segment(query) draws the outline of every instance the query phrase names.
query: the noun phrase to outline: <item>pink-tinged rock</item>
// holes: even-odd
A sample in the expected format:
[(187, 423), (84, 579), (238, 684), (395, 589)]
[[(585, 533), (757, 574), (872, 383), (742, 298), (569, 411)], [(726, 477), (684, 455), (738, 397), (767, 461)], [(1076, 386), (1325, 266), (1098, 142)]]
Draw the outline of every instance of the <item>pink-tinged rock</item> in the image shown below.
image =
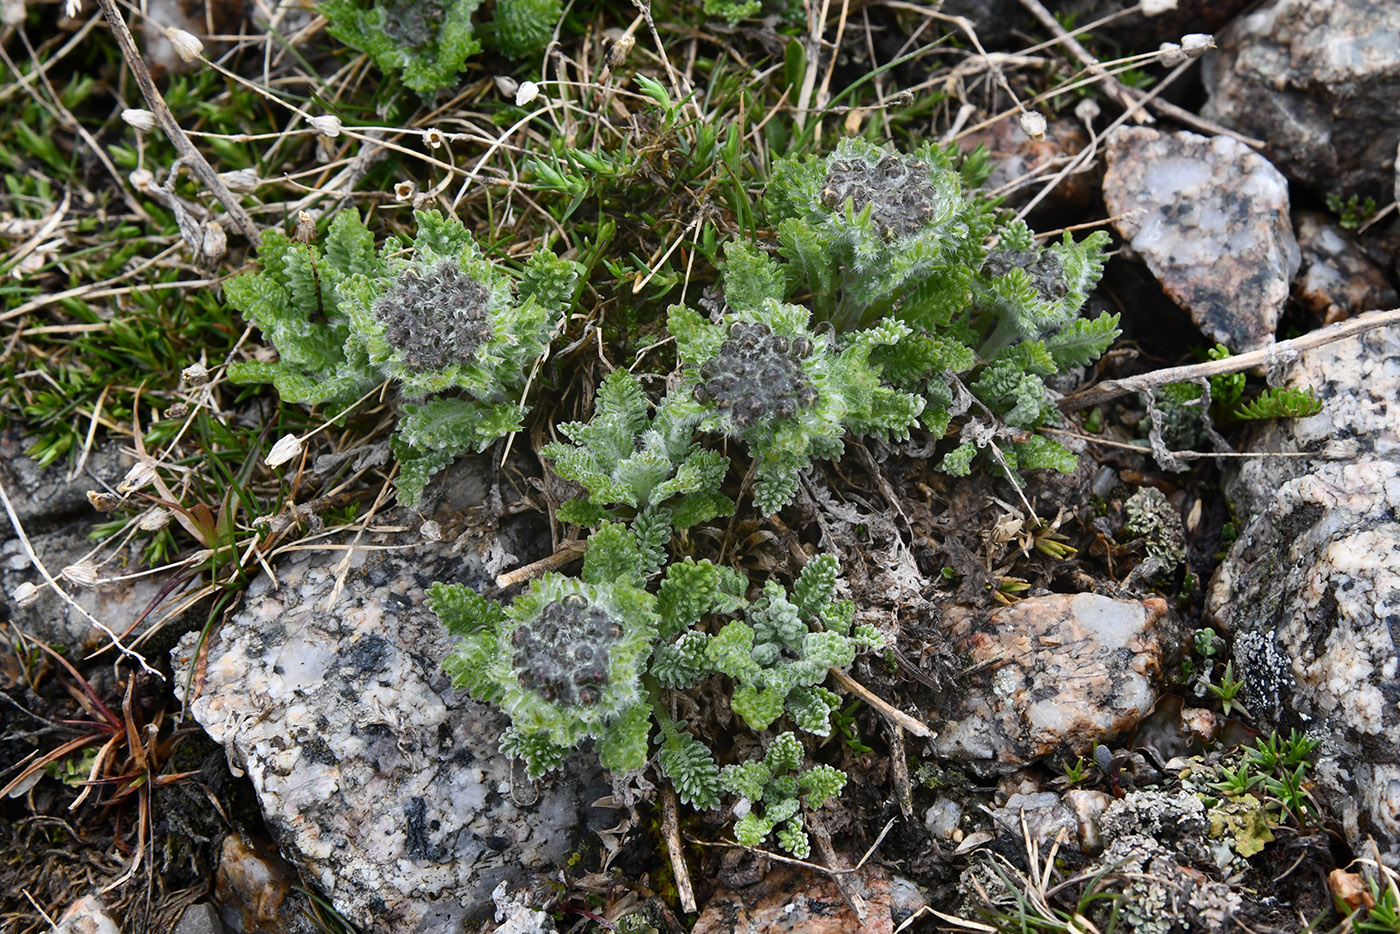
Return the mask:
[(962, 760), (982, 760), (1011, 768), (1056, 752), (1078, 755), (1131, 729), (1154, 707), (1172, 647), (1177, 643), (1165, 600), (1121, 601), (1094, 594), (1035, 596), (989, 614), (955, 606), (945, 614), (945, 627), (955, 650), (969, 654), (974, 671), (962, 693), (948, 696), (935, 746), (940, 756)]
[(735, 890), (722, 887), (709, 899), (691, 934), (844, 934), (892, 934), (894, 923), (891, 910), (891, 884), (883, 869), (873, 867), (851, 876), (861, 889), (867, 910), (864, 921), (859, 920), (836, 885), (829, 876), (782, 866), (773, 868), (756, 884)]
[(1364, 311), (1395, 307), (1398, 301), (1396, 292), (1383, 269), (1370, 259), (1349, 232), (1318, 212), (1300, 212), (1295, 219), (1295, 227), (1302, 257), (1301, 270), (1293, 285), (1293, 293), (1313, 313), (1316, 325), (1327, 325)]
[(1299, 248), (1290, 225), (1287, 181), (1269, 162), (1228, 136), (1210, 138), (1187, 132), (1167, 134), (1148, 128), (1123, 128), (1108, 135), (1104, 198), (1118, 233), (1145, 262), (1169, 297), (1184, 309), (1207, 337), (1239, 352), (1270, 345), (1300, 262)]

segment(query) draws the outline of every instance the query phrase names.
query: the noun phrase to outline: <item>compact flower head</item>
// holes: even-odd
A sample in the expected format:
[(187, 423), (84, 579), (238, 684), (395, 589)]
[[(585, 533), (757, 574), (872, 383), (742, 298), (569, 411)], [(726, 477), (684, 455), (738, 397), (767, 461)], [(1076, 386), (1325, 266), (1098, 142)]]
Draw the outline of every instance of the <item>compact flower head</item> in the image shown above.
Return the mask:
[(753, 307), (732, 311), (717, 323), (708, 322), (686, 307), (672, 307), (667, 326), (677, 340), (692, 402), (701, 414), (699, 428), (744, 440), (756, 462), (755, 502), (764, 512), (773, 512), (787, 504), (796, 491), (800, 471), (815, 457), (834, 459), (842, 454), (844, 433), (905, 435), (923, 405), (916, 397), (886, 387), (868, 359), (873, 348), (898, 341), (908, 329), (893, 322), (850, 335), (839, 349), (829, 334), (817, 334), (809, 327), (810, 311), (800, 306), (769, 299)]

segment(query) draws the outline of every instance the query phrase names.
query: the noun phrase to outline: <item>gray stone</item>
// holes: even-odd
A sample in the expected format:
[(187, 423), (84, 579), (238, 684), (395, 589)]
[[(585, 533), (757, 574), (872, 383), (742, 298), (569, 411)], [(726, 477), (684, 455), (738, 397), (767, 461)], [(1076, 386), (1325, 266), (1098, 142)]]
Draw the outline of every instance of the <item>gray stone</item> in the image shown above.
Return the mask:
[[(121, 453), (118, 443), (95, 447), (84, 461), (81, 470), (71, 471), (62, 463), (44, 468), (23, 453), (28, 446), (21, 431), (12, 427), (0, 431), (0, 478), (18, 518), (30, 535), (44, 531), (55, 523), (78, 516), (89, 516), (93, 514), (86, 495), (88, 491), (116, 487), (134, 461)], [(11, 525), (6, 518), (0, 526), (9, 535)]]
[(1300, 212), (1295, 218), (1294, 224), (1302, 256), (1300, 272), (1293, 285), (1294, 295), (1312, 312), (1316, 325), (1327, 325), (1361, 312), (1394, 307), (1400, 301), (1384, 270), (1367, 256), (1350, 233), (1332, 221), (1327, 215), (1316, 212)]
[(408, 551), (356, 551), (349, 574), (329, 609), (342, 552), (301, 552), (276, 568), (276, 584), (264, 576), (249, 586), (241, 610), (209, 641), (207, 658), (197, 661), (197, 636), (188, 637), (171, 653), (181, 690), (193, 666), (197, 675), (189, 709), (211, 737), (224, 745), (234, 766), (247, 771), (284, 856), (301, 865), (343, 914), (357, 924), (376, 931), (454, 931), (466, 917), (489, 914), (492, 891), (499, 883), (553, 870), (587, 843), (590, 818), (611, 827), (616, 816), (589, 804), (609, 792), (593, 757), (581, 754), (535, 787), (496, 750), (504, 716), (455, 692), (440, 666), (451, 640), (424, 602), (424, 590), (434, 579), (480, 584), (485, 575), (481, 557), (456, 554), (441, 544)]
[(1317, 796), (1340, 821), (1348, 840), (1357, 849), (1374, 837), (1386, 862), (1400, 866), (1400, 643), (1400, 463), (1367, 459), (1358, 463), (1328, 464), (1281, 486), (1268, 508), (1247, 526), (1218, 570), (1209, 592), (1208, 609), (1216, 625), (1234, 634), (1232, 654), (1236, 673), (1244, 682), (1243, 702), (1263, 730), (1301, 728), (1324, 743), (1317, 752)]
[(1385, 0), (1275, 0), (1238, 19), (1215, 37), (1220, 52), (1207, 56), (1202, 80), (1211, 96), (1202, 113), (1212, 120), (1268, 142), (1267, 156), (1288, 175), (1328, 193), (1370, 195), (1384, 201), (1400, 131), (1400, 4)]
[(1240, 352), (1272, 344), (1279, 316), (1289, 296), (1289, 287), (1300, 263), (1299, 249), (1290, 225), (1287, 181), (1272, 165), (1239, 142), (1227, 137), (1210, 138), (1187, 132), (1167, 134), (1148, 128), (1120, 128), (1107, 137), (1104, 197), (1117, 231), (1146, 263), (1168, 296), (1184, 309), (1207, 337)]
[(1245, 449), (1252, 452), (1315, 453), (1317, 457), (1249, 457), (1225, 480), (1225, 494), (1244, 524), (1268, 508), (1278, 490), (1287, 482), (1334, 460), (1400, 459), (1400, 418), (1397, 414), (1397, 401), (1400, 397), (1400, 328), (1375, 329), (1358, 336), (1310, 350), (1287, 365), (1279, 375), (1282, 385), (1315, 388), (1323, 405), (1321, 412), (1308, 418), (1275, 420), (1265, 424), (1250, 438)]
[(954, 606), (944, 613), (944, 624), (954, 649), (967, 655), (973, 673), (957, 694), (948, 694), (937, 714), (940, 725), (935, 747), (940, 756), (1008, 769), (1054, 753), (1083, 754), (1092, 746), (1132, 729), (1156, 702), (1170, 654), (1177, 641), (1165, 600), (1121, 601), (1094, 594), (1034, 596), (988, 614)]
[(201, 902), (190, 906), (184, 911), (174, 929), (173, 934), (224, 934), (224, 928), (219, 918), (217, 910), (210, 903)]
[[(60, 575), (63, 569), (93, 551), (94, 544), (87, 536), (100, 516), (92, 512), (91, 517), (75, 520), (46, 532), (30, 535), (30, 543), (49, 573), (80, 607), (115, 633), (131, 632), (133, 638), (162, 616), (159, 611), (146, 614), (169, 583), (168, 578), (149, 575), (116, 581), (133, 570), (125, 554), (95, 570), (103, 582), (91, 587), (80, 587)], [(21, 583), (27, 582), (42, 588), (38, 600), (24, 607), (11, 602), (10, 617), (15, 627), (45, 644), (65, 646), (72, 655), (80, 657), (109, 642), (109, 638), (87, 617), (47, 586), (16, 537), (0, 542), (0, 589), (11, 595)], [(199, 586), (197, 580), (164, 596), (168, 602), (190, 587)], [(111, 548), (103, 549), (99, 557), (111, 556)]]

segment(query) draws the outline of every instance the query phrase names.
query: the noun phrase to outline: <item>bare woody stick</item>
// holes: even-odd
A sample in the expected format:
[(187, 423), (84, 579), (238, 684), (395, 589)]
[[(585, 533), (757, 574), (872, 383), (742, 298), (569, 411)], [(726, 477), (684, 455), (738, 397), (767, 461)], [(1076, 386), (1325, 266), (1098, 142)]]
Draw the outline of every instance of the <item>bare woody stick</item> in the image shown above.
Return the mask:
[(115, 0), (97, 0), (118, 43), (127, 64), (133, 73), (149, 109), (154, 114), (184, 163), (222, 205), (241, 233), (250, 241), (257, 241), (260, 232), (257, 226), (200, 152), (195, 148), (177, 122), (156, 87), (146, 64), (137, 49), (131, 32), (115, 5)]
[(1275, 343), (1265, 348), (1220, 360), (1163, 369), (1119, 380), (1106, 380), (1060, 401), (1059, 408), (1065, 412), (1079, 411), (1125, 395), (1144, 392), (1167, 384), (1185, 382), (1226, 374), (1240, 372), (1271, 364), (1289, 362), (1303, 352), (1377, 328), (1400, 325), (1400, 308), (1386, 311), (1373, 311), (1314, 331), (1300, 337)]

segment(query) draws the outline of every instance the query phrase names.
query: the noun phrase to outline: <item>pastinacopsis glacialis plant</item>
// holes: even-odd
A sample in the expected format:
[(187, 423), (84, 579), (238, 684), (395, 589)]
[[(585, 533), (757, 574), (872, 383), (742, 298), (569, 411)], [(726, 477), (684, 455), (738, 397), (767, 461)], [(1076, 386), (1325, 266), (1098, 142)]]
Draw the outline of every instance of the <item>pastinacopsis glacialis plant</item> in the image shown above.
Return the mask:
[[(892, 320), (846, 336), (839, 346), (830, 334), (817, 334), (810, 326), (810, 311), (804, 307), (767, 298), (753, 306), (730, 312), (713, 323), (685, 306), (672, 306), (666, 327), (676, 339), (684, 380), (677, 394), (684, 393), (698, 417), (698, 429), (745, 441), (755, 465), (754, 501), (763, 513), (773, 513), (790, 502), (797, 490), (800, 472), (815, 458), (836, 459), (842, 454), (845, 434), (905, 437), (919, 415), (923, 400), (884, 384), (879, 367), (871, 364), (872, 350), (894, 344), (910, 333), (906, 326)], [(679, 408), (687, 403), (678, 399), (673, 405)]]
[(965, 185), (979, 181), (971, 159), (959, 171), (948, 151), (929, 144), (904, 156), (860, 139), (847, 138), (829, 156), (778, 160), (765, 198), (778, 233), (775, 258), (746, 243), (728, 249), (724, 280), (727, 301), (733, 309), (755, 309), (768, 300), (800, 299), (812, 308), (813, 321), (834, 326), (838, 339), (879, 322), (901, 322), (909, 333), (871, 353), (887, 384), (923, 398), (922, 422), (935, 436), (945, 435), (953, 418), (970, 413), (960, 443), (941, 464), (952, 474), (965, 475), (980, 447), (995, 445), (994, 465), (1014, 478), (1017, 468), (1072, 469), (1074, 458), (1060, 443), (1032, 431), (1060, 418), (1045, 379), (1092, 363), (1118, 335), (1116, 314), (1083, 319), (1079, 313), (1101, 273), (1106, 235), (1099, 231), (1076, 243), (1068, 234), (1060, 242), (1042, 247), (1022, 221), (1000, 222), (992, 202), (962, 192)]
[[(780, 822), (779, 842), (791, 852), (806, 852), (799, 809), (785, 802), (802, 795), (813, 808), (841, 789), (845, 775), (823, 765), (789, 776), (802, 762), (802, 746), (790, 732), (762, 762), (721, 771), (709, 746), (670, 714), (665, 692), (689, 688), (702, 679), (722, 674), (733, 681), (733, 711), (754, 730), (763, 730), (786, 714), (800, 730), (826, 737), (837, 695), (821, 686), (832, 667), (848, 667), (860, 647), (884, 644), (875, 629), (851, 625), (852, 604), (835, 599), (838, 565), (832, 556), (813, 558), (798, 577), (791, 594), (772, 581), (752, 606), (745, 601), (746, 580), (737, 572), (689, 558), (661, 566), (623, 525), (606, 521), (593, 534), (578, 578), (548, 573), (506, 606), (486, 599), (465, 585), (436, 583), (429, 592), (429, 604), (458, 641), (444, 664), (456, 686), (504, 711), (512, 720), (501, 741), (502, 752), (523, 760), (532, 779), (560, 766), (570, 750), (591, 738), (603, 766), (614, 772), (641, 770), (648, 764), (651, 735), (656, 731), (656, 765), (684, 802), (699, 808), (716, 808), (725, 789), (748, 799), (745, 838), (756, 845)], [(704, 621), (741, 614), (710, 633)]]
[(638, 378), (621, 368), (606, 376), (596, 395), (594, 416), (588, 421), (561, 424), (558, 429), (571, 443), (555, 442), (540, 450), (559, 475), (582, 486), (586, 496), (562, 504), (556, 514), (562, 521), (593, 528), (610, 519), (630, 523), (632, 532), (647, 550), (664, 550), (672, 533), (732, 512), (734, 504), (719, 491), (730, 463), (722, 453), (700, 447), (693, 434), (701, 415), (682, 395), (669, 394), (656, 406), (654, 414)]
[(224, 287), (229, 302), (258, 327), (278, 351), (278, 361), (237, 363), (229, 369), (234, 382), (272, 382), (286, 402), (348, 405), (386, 379), (398, 386), (404, 411), (391, 442), (401, 463), (397, 486), (402, 503), (414, 505), (428, 479), (462, 453), (479, 450), (521, 426), (523, 380), (572, 304), (579, 278), (575, 265), (543, 250), (530, 257), (518, 279), (485, 257), (469, 232), (457, 221), (433, 212), (418, 212), (416, 236), (408, 243), (393, 236), (376, 252), (372, 236), (355, 211), (343, 211), (331, 223), (323, 249), (313, 242), (298, 242), (275, 230), (265, 234), (259, 255), (262, 271), (237, 276)]
[[(317, 10), (326, 17), (328, 33), (348, 45), (369, 55), (384, 74), (400, 76), (408, 88), (426, 94), (455, 85), (467, 59), (482, 49), (472, 19), (483, 0), (321, 0)], [(502, 53), (513, 58), (523, 58), (539, 52), (548, 42), (562, 15), (562, 0), (497, 0), (492, 21), (482, 30)]]

